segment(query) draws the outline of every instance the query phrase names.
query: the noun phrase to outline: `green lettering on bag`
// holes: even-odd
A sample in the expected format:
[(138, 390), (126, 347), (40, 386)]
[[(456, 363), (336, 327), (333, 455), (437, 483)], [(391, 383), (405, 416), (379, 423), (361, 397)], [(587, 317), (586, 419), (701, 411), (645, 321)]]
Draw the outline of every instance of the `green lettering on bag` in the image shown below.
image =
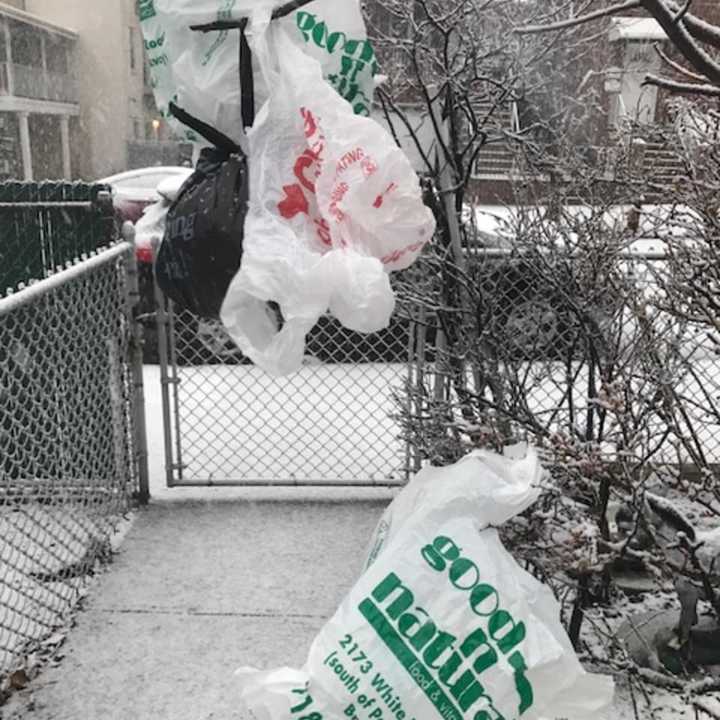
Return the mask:
[(440, 685), (411, 649), (407, 645), (399, 633), (395, 630), (382, 611), (371, 598), (366, 598), (360, 604), (358, 608), (360, 612), (374, 629), (380, 639), (395, 656), (413, 680), (437, 709), (445, 720), (463, 720), (463, 715), (456, 707), (454, 701), (449, 698)]
[(237, 0), (225, 0), (224, 6), (219, 9), (217, 14), (218, 20), (230, 20), (232, 17), (232, 12), (237, 4)]
[[(228, 31), (224, 30), (218, 34), (204, 54), (200, 64), (204, 67), (207, 65), (217, 52), (225, 43), (230, 35)], [(224, 0), (222, 6), (218, 9), (217, 18), (219, 21), (226, 20), (231, 20), (233, 16), (233, 12), (237, 4), (237, 0)]]
[(326, 23), (313, 14), (305, 11), (298, 11), (296, 15), (296, 24), (305, 41), (325, 50), (331, 55), (341, 52), (340, 61), (341, 65), (340, 72), (330, 75), (327, 79), (340, 95), (351, 104), (356, 114), (370, 116), (371, 103), (361, 90), (361, 85), (370, 82), (372, 77), (378, 72), (377, 60), (371, 43), (367, 40), (349, 39), (344, 32), (330, 30)]
[(138, 14), (140, 22), (143, 22), (157, 15), (154, 5), (154, 0), (138, 0), (137, 6)]
[(164, 45), (166, 36), (165, 32), (162, 32), (153, 39), (149, 40), (145, 39), (144, 43), (146, 51), (151, 51), (156, 50), (160, 48)]

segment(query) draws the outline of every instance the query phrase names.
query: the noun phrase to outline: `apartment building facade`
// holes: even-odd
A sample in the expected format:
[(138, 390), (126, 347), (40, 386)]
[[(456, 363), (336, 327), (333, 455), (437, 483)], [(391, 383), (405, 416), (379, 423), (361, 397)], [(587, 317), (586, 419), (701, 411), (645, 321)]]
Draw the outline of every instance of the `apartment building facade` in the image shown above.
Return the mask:
[(146, 140), (149, 131), (147, 95), (144, 79), (144, 49), (135, 9), (135, 0), (1, 0), (0, 5), (0, 177), (29, 179), (68, 178), (97, 179), (128, 168), (128, 142)]

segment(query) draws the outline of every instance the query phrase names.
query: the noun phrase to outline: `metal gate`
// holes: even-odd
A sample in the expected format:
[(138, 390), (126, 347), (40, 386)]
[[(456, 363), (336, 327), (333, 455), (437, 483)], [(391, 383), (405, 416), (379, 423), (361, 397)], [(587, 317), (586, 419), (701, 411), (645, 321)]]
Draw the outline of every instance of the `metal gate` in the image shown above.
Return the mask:
[(397, 402), (410, 373), (409, 353), (410, 323), (399, 318), (388, 329), (375, 335), (363, 335), (346, 330), (330, 317), (323, 318), (307, 339), (306, 362), (296, 374), (276, 379), (243, 358), (218, 321), (200, 319), (184, 311), (175, 311), (156, 290), (158, 313), (158, 344), (163, 392), (166, 474), (168, 487), (206, 485), (318, 485), (385, 486), (405, 484), (409, 473), (409, 451), (396, 418)]

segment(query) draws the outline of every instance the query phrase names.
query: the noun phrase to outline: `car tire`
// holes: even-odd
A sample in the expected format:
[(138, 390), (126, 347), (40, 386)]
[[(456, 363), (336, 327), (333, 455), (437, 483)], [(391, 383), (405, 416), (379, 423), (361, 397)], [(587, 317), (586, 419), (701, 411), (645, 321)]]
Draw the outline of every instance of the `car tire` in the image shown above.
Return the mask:
[(576, 338), (575, 325), (570, 310), (558, 293), (544, 284), (538, 274), (527, 264), (521, 263), (517, 265), (506, 265), (492, 272), (482, 283), (479, 313), (481, 326), (489, 336), (489, 340), (497, 346), (500, 355), (507, 355), (508, 359), (537, 360), (557, 359), (571, 350)]

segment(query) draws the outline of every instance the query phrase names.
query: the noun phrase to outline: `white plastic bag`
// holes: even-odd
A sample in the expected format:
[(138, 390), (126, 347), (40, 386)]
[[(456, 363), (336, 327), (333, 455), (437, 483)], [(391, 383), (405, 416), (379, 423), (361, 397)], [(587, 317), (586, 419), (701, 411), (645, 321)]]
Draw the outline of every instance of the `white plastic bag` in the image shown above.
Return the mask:
[[(559, 621), (559, 606), (549, 590), (521, 568), (502, 545), (494, 527), (529, 505), (536, 497), (540, 466), (532, 451), (525, 460), (503, 458), (487, 453), (475, 453), (450, 468), (425, 470), (419, 486), (412, 483), (393, 503), (392, 533), (373, 562), (314, 641), (304, 671), (285, 669), (262, 673), (245, 667), (238, 671), (243, 701), (258, 720), (282, 720), (295, 717), (325, 720), (515, 720), (571, 718), (577, 720), (606, 717), (613, 695), (612, 679), (584, 672)], [(413, 509), (398, 522), (400, 509)]]
[[(453, 465), (438, 468), (429, 466), (417, 473), (395, 498), (383, 514), (370, 541), (365, 567), (370, 567), (405, 522), (440, 512), (445, 517), (458, 505), (468, 506), (479, 527), (491, 525), (498, 526), (530, 507), (538, 499), (540, 482), (544, 472), (534, 451), (526, 443), (505, 447), (503, 456), (484, 450), (477, 450)], [(464, 508), (457, 508), (459, 514)]]
[[(238, 64), (240, 35), (238, 30), (203, 33), (191, 30), (190, 26), (221, 20), (237, 20), (262, 7), (272, 8), (284, 4), (279, 0), (139, 0), (138, 9), (157, 106), (180, 136), (201, 146), (205, 141), (168, 115), (168, 106), (171, 100), (196, 117), (215, 127), (239, 143), (244, 142), (241, 114), (241, 95)], [(376, 58), (367, 37), (358, 0), (316, 0), (279, 21), (293, 42), (321, 63), (323, 74), (359, 114), (369, 115), (372, 101), (373, 77), (377, 67)], [(258, 107), (267, 99), (268, 87), (260, 70), (255, 67), (255, 94)]]
[[(422, 203), (419, 181), (407, 158), (384, 129), (368, 118), (359, 116), (322, 78), (321, 66), (294, 43), (285, 25), (269, 21), (268, 12), (253, 15), (253, 54), (271, 92), (249, 135), (250, 200), (241, 269), (228, 290), (221, 318), (238, 345), (254, 362), (274, 374), (286, 374), (301, 367), (305, 337), (320, 316), (329, 310), (347, 329), (371, 333), (388, 326), (395, 302), (387, 273), (409, 266), (432, 236), (435, 224), (431, 212)], [(279, 304), (285, 323), (279, 331), (273, 315), (263, 311), (267, 300)]]

